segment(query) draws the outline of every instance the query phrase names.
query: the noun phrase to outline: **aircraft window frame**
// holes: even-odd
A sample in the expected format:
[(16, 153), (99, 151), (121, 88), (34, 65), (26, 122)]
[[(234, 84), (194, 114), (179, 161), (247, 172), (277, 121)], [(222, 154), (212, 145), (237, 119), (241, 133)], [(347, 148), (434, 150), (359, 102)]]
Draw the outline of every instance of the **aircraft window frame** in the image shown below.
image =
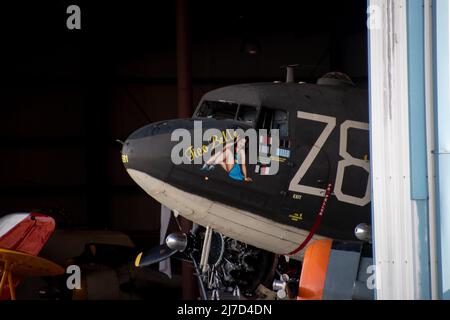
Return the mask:
[[(195, 114), (196, 117), (200, 118), (204, 118), (208, 119), (209, 118), (213, 118), (219, 120), (235, 120), (236, 118), (237, 113), (239, 109), (239, 104), (235, 102), (231, 101), (219, 100), (202, 100)], [(202, 110), (203, 106), (204, 108), (205, 103), (213, 103), (226, 105), (226, 104), (235, 106), (236, 107), (236, 111), (234, 113), (234, 117), (232, 118), (227, 118), (225, 117), (217, 119), (217, 118), (210, 116), (200, 116), (199, 114)]]
[[(280, 131), (280, 138), (288, 138), (290, 133), (292, 130), (290, 120), (289, 122), (290, 113), (288, 110), (279, 108), (274, 108), (263, 106), (261, 106), (259, 110), (256, 126), (257, 129), (262, 129), (267, 127), (263, 126), (259, 126), (260, 124), (260, 117), (264, 110), (269, 110), (272, 114), (271, 122), (270, 125), (270, 129), (275, 129), (273, 128), (274, 122), (274, 116), (276, 111), (280, 111), (284, 113), (285, 113), (286, 117), (287, 127), (287, 133), (283, 135)], [(263, 114), (266, 115), (267, 113)]]
[[(235, 116), (235, 121), (242, 122), (252, 126), (253, 127), (255, 127), (259, 116), (260, 109), (261, 108), (256, 106), (247, 104), (239, 104), (238, 109)], [(254, 118), (250, 124), (248, 121), (240, 120), (238, 118), (239, 114), (240, 116), (241, 109), (242, 107), (249, 108), (254, 108), (255, 111)]]
[[(239, 103), (234, 101), (220, 100), (202, 100), (199, 104), (199, 105), (194, 114), (195, 119), (196, 118), (204, 118), (206, 119), (211, 118), (219, 120), (233, 120), (235, 121), (244, 123), (253, 127), (256, 127), (257, 122), (259, 117), (260, 111), (261, 110), (260, 106), (257, 106), (249, 104)], [(203, 116), (199, 115), (205, 103), (211, 103), (209, 102), (217, 103), (221, 103), (225, 104), (236, 105), (236, 111), (233, 118), (219, 118)], [(255, 114), (254, 119), (251, 123), (247, 121), (242, 120), (238, 120), (238, 117), (241, 110), (241, 107), (254, 108), (255, 110)]]

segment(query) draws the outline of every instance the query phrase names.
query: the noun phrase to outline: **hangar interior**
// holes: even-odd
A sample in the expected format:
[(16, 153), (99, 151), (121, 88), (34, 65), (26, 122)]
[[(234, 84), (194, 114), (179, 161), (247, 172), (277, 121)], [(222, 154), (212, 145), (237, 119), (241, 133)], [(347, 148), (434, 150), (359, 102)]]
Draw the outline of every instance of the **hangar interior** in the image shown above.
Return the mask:
[[(4, 153), (1, 172), (0, 215), (17, 212), (39, 211), (56, 219), (57, 233), (80, 234), (90, 242), (93, 230), (98, 238), (111, 237), (120, 243), (132, 241), (137, 248), (146, 248), (158, 244), (160, 236), (160, 205), (134, 183), (123, 168), (120, 156), (121, 145), (115, 140), (123, 140), (138, 128), (148, 123), (180, 117), (179, 68), (189, 73), (191, 92), (190, 115), (203, 94), (213, 89), (232, 84), (284, 80), (283, 65), (298, 63), (294, 80), (312, 83), (329, 71), (344, 71), (361, 89), (370, 87), (369, 74), (391, 85), (391, 99), (397, 90), (388, 75), (380, 71), (387, 61), (375, 54), (386, 49), (383, 43), (395, 44), (393, 38), (383, 38), (375, 31), (367, 29), (367, 2), (362, 0), (273, 2), (245, 1), (190, 1), (188, 6), (180, 5), (185, 1), (144, 2), (137, 4), (81, 2), (81, 30), (68, 30), (66, 26), (66, 9), (72, 2), (60, 1), (5, 4), (2, 10), (8, 14), (0, 20), (3, 47), (2, 71), (3, 103), (0, 132)], [(423, 290), (430, 292), (431, 280), (416, 280), (424, 274), (417, 270), (420, 264), (430, 265), (428, 248), (425, 257), (411, 249), (408, 258), (417, 262), (404, 280), (412, 284), (401, 291), (379, 292), (382, 298), (430, 298)], [(175, 264), (175, 276), (170, 282), (152, 275), (150, 290), (143, 292), (141, 297), (182, 298), (181, 266)], [(56, 261), (80, 254), (83, 247), (76, 239), (62, 246), (56, 239), (44, 255)], [(389, 12), (406, 20), (405, 1), (387, 1), (388, 7), (376, 0), (368, 2), (383, 8), (381, 24), (389, 23)], [(36, 290), (42, 283), (25, 283), (18, 295), (27, 298), (36, 298)], [(374, 231), (377, 240), (388, 230), (389, 218), (381, 216)], [(413, 226), (399, 242), (421, 241), (423, 234), (415, 234)], [(400, 44), (409, 34), (395, 20), (390, 26), (398, 30)], [(397, 249), (384, 247), (377, 253), (388, 261)], [(448, 295), (444, 284), (438, 286), (436, 277), (434, 297)], [(119, 298), (118, 293), (90, 293), (96, 298)], [(184, 38), (188, 57), (180, 57), (179, 44)], [(396, 101), (405, 107), (402, 121), (408, 117), (408, 104), (400, 97)], [(409, 78), (393, 67), (390, 71), (404, 82)], [(392, 210), (402, 210), (407, 220), (408, 210), (398, 204), (392, 204)], [(188, 18), (187, 27), (177, 31), (181, 17)], [(374, 96), (383, 94), (383, 87), (371, 87)], [(373, 141), (375, 146), (385, 143), (393, 136), (383, 135), (384, 141)], [(380, 102), (372, 97), (372, 112)], [(394, 160), (379, 157), (380, 165)], [(397, 63), (408, 54), (404, 46), (404, 56), (397, 56)], [(376, 130), (384, 131), (381, 121)], [(383, 168), (377, 167), (381, 177), (384, 173)], [(444, 270), (436, 268), (435, 277)], [(386, 186), (378, 185), (374, 190), (381, 190)], [(409, 132), (406, 124), (401, 133)], [(369, 55), (373, 62), (369, 71)], [(438, 35), (446, 38), (448, 31)], [(397, 220), (397, 227), (405, 220)]]
[[(5, 159), (2, 166), (0, 214), (38, 210), (55, 218), (58, 230), (104, 230), (119, 231), (129, 236), (137, 246), (152, 246), (159, 241), (160, 205), (141, 190), (126, 174), (120, 159), (120, 145), (115, 139), (125, 139), (130, 133), (147, 123), (177, 117), (177, 78), (176, 1), (132, 3), (134, 4), (81, 2), (81, 30), (67, 30), (66, 23), (68, 1), (53, 1), (46, 3), (25, 3), (9, 4), (3, 9), (9, 13), (1, 22), (4, 53), (2, 61), (4, 102), (2, 110), (0, 134), (3, 142)], [(282, 80), (286, 77), (280, 66), (295, 63), (301, 64), (296, 71), (296, 81), (315, 82), (318, 77), (331, 70), (344, 70), (361, 87), (367, 86), (366, 7), (363, 1), (353, 0), (338, 4), (326, 1), (277, 3), (212, 1), (190, 1), (189, 10), (192, 69), (192, 110), (204, 93), (212, 89), (230, 84)]]
[[(159, 230), (158, 206), (131, 182), (122, 167), (117, 139), (124, 139), (137, 128), (149, 122), (177, 117), (175, 1), (125, 6), (111, 4), (107, 6), (87, 4), (82, 8), (83, 24), (80, 32), (67, 30), (65, 26), (65, 1), (47, 4), (28, 4), (25, 11), (18, 5), (8, 8), (11, 18), (2, 21), (3, 28), (11, 31), (4, 34), (6, 55), (3, 64), (5, 100), (2, 117), (1, 137), (5, 143), (5, 152), (8, 156), (2, 171), (2, 213), (29, 208), (50, 208), (61, 213), (60, 227), (122, 230), (146, 237)], [(215, 3), (194, 1), (190, 8), (192, 51), (192, 68), (193, 106), (197, 105), (200, 95), (214, 88), (237, 83), (284, 80), (284, 72), (279, 66), (298, 62), (301, 66), (296, 72), (296, 80), (313, 82), (321, 75), (331, 70), (344, 70), (361, 86), (367, 86), (367, 62), (365, 16), (366, 7), (358, 1), (347, 1), (344, 6), (317, 2), (283, 5), (223, 2)], [(258, 51), (254, 54), (248, 53), (253, 47)]]

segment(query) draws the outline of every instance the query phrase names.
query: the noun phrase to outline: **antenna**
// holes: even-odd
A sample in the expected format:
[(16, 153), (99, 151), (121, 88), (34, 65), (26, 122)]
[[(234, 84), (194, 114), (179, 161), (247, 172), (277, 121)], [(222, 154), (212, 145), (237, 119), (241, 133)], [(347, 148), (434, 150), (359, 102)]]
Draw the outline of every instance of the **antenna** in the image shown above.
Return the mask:
[(286, 69), (286, 83), (293, 83), (295, 82), (294, 69), (295, 68), (299, 66), (298, 64), (293, 64), (289, 65), (283, 66), (280, 68), (285, 69)]

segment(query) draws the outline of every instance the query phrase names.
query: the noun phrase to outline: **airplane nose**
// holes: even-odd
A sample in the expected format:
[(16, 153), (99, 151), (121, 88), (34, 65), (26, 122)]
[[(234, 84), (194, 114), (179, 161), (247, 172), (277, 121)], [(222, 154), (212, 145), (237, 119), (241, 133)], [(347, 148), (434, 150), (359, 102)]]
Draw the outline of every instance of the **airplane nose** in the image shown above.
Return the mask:
[[(179, 172), (180, 170), (185, 172), (195, 170), (187, 165), (179, 165), (178, 158), (176, 166), (171, 157), (173, 148), (177, 146), (176, 151), (181, 148), (177, 145), (181, 136), (177, 133), (172, 141), (172, 134), (177, 129), (183, 129), (193, 141), (189, 141), (187, 146), (182, 143), (183, 147), (190, 147), (192, 146), (196, 130), (195, 127), (197, 119), (175, 119), (149, 124), (137, 130), (128, 137), (123, 146), (122, 151), (122, 161), (130, 174), (130, 170), (139, 171), (157, 179), (164, 181), (181, 179), (182, 174), (178, 175), (175, 171)], [(202, 128), (198, 134), (202, 135), (203, 130), (211, 129), (215, 129), (222, 133), (227, 129), (232, 129), (241, 128), (241, 124), (237, 124), (230, 122), (224, 122), (213, 119), (202, 119), (201, 124)]]
[(123, 144), (121, 152), (121, 155), (122, 161), (126, 168), (127, 166), (128, 168), (130, 154), (133, 152), (133, 148), (130, 146), (131, 142), (130, 140), (126, 140)]
[(147, 174), (161, 180), (165, 180), (170, 172), (172, 164), (171, 159), (172, 144), (176, 143), (171, 141), (171, 135), (174, 129), (179, 127), (180, 123), (173, 123), (173, 121), (167, 121), (149, 124), (133, 132), (124, 143), (122, 149), (122, 162), (127, 170), (136, 170)]

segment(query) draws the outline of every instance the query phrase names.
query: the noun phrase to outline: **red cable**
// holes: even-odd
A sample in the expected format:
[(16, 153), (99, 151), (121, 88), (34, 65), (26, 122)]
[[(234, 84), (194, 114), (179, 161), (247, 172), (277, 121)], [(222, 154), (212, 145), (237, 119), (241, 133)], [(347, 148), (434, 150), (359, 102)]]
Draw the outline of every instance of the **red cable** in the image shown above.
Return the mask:
[(329, 183), (326, 190), (325, 196), (323, 200), (321, 208), (311, 229), (308, 235), (304, 241), (299, 245), (299, 247), (294, 250), (286, 255), (291, 256), (297, 253), (303, 249), (309, 242), (312, 238), (320, 224), (326, 207), (328, 201), (331, 194), (332, 187), (332, 183)]

